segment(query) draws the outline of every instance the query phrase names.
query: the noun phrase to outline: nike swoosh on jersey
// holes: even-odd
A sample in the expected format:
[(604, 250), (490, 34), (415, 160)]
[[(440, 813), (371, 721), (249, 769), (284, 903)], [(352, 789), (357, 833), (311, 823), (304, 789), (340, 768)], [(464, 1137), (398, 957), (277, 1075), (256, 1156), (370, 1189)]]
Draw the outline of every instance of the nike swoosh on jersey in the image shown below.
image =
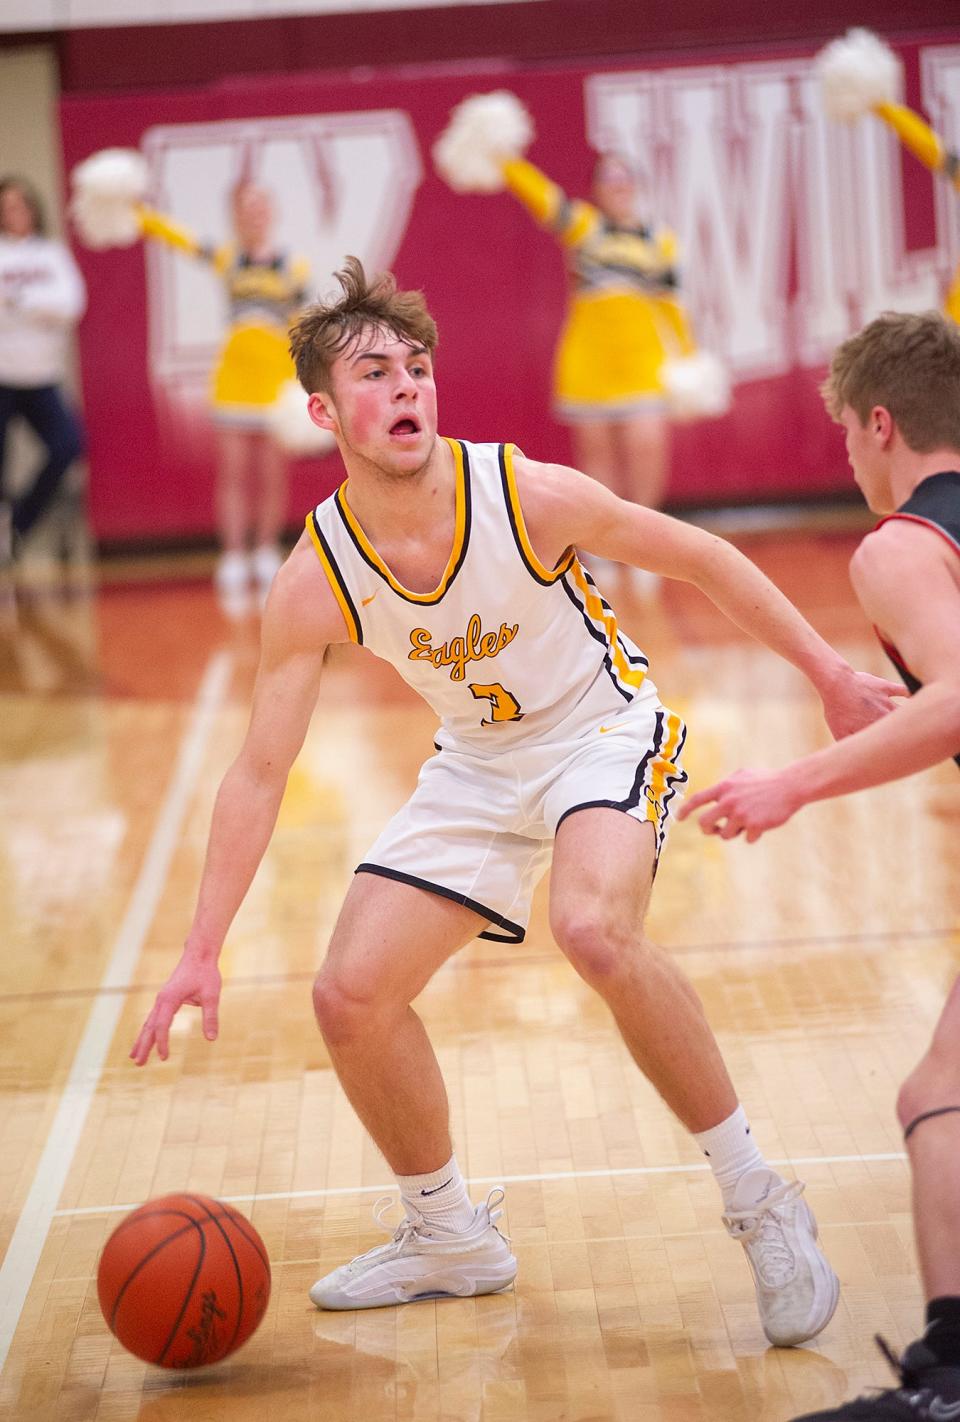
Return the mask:
[(377, 595), (377, 590), (371, 595), (371, 596), (361, 600), (361, 606), (364, 607), (368, 605), (374, 600)]
[(600, 733), (606, 733), (617, 729), (617, 727), (604, 726), (602, 724), (599, 728)]

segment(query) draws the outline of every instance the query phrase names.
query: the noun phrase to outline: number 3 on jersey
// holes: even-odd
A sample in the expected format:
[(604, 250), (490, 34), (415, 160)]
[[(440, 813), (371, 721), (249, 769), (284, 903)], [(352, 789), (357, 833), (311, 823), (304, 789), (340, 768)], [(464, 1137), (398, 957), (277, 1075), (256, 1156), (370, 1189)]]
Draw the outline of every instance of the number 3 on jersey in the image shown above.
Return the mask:
[(523, 713), (515, 697), (499, 683), (485, 684), (471, 683), (468, 688), (477, 700), (488, 700), (492, 708), (491, 718), (482, 718), (481, 724), (485, 725), (510, 721), (517, 721), (523, 718)]

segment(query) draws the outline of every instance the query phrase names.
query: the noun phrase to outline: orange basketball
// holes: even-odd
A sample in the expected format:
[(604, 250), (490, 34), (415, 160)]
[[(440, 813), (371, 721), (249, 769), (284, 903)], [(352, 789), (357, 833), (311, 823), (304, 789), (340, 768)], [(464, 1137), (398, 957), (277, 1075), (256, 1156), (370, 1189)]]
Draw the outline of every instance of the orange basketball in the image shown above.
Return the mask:
[(97, 1280), (99, 1303), (108, 1326), (125, 1348), (141, 1359), (166, 1368), (192, 1368), (220, 1361), (238, 1348), (256, 1331), (269, 1301), (271, 1273), (265, 1247), (256, 1229), (239, 1211), (220, 1201), (197, 1194), (172, 1194), (149, 1201), (127, 1215), (108, 1238), (99, 1261)]

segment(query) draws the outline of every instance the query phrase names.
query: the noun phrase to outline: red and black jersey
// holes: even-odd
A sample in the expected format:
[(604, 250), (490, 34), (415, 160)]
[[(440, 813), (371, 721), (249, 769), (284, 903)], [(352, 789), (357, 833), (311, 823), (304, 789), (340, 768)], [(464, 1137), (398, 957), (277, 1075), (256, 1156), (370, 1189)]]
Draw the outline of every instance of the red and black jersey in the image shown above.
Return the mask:
[[(952, 549), (955, 555), (960, 559), (960, 471), (947, 471), (930, 476), (921, 482), (907, 501), (892, 514), (881, 520), (877, 527), (892, 519), (904, 519), (925, 525), (941, 536)], [(911, 693), (918, 691), (922, 684), (906, 665), (899, 651), (878, 632), (881, 644)], [(954, 758), (960, 767), (960, 753)]]

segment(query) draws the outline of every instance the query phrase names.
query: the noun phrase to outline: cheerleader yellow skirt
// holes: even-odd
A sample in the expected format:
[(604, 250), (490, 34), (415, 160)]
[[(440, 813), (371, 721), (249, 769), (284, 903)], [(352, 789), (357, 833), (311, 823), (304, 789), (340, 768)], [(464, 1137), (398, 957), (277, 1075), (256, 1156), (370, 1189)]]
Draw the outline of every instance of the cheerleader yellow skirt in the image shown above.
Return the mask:
[(285, 382), (295, 378), (295, 369), (289, 352), (287, 333), (274, 327), (245, 324), (232, 329), (225, 343), (213, 375), (212, 399), (214, 418), (217, 423), (257, 429), (266, 426), (269, 412)]
[(595, 419), (613, 419), (663, 409), (662, 368), (667, 357), (691, 354), (695, 347), (681, 305), (675, 300), (632, 292), (604, 292), (574, 297), (560, 337), (554, 367), (554, 409), (559, 419), (568, 422)]
[(960, 267), (958, 267), (951, 285), (948, 291), (945, 301), (945, 313), (960, 325)]

